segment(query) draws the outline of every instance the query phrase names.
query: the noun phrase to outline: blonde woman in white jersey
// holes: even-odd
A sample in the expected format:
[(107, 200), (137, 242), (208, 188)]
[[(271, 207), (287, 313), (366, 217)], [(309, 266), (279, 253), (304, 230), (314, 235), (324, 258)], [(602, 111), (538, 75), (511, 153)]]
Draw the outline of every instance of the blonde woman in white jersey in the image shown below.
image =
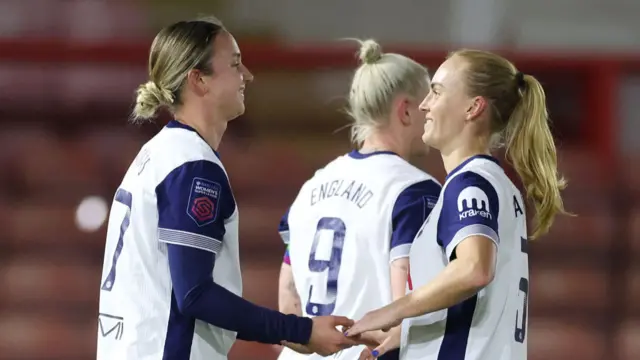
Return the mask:
[[(401, 359), (476, 360), (522, 360), (527, 358), (527, 304), (529, 280), (527, 246), (528, 239), (538, 237), (548, 231), (556, 214), (565, 213), (560, 192), (566, 185), (557, 170), (556, 150), (549, 127), (543, 88), (534, 77), (519, 72), (511, 62), (493, 53), (474, 50), (460, 50), (451, 54), (434, 75), (430, 93), (421, 105), (426, 117), (423, 139), (426, 144), (440, 150), (448, 175), (438, 202), (414, 242), (410, 255), (411, 273), (415, 290), (392, 304), (367, 314), (346, 332), (352, 337), (366, 331), (390, 328), (402, 323), (401, 332), (396, 327), (375, 351), (380, 354), (401, 345)], [(504, 172), (490, 150), (501, 141), (506, 145), (506, 158), (510, 161), (522, 180), (528, 199), (535, 210), (535, 226), (530, 238), (526, 228), (525, 204), (521, 194)], [(374, 358), (374, 354), (365, 350), (361, 358)]]
[[(442, 187), (433, 177), (410, 164), (409, 159), (425, 155), (426, 149), (421, 140), (425, 120), (418, 106), (430, 89), (427, 68), (400, 54), (383, 54), (379, 45), (370, 39), (361, 43), (359, 56), (362, 63), (354, 74), (349, 97), (349, 113), (353, 119), (352, 138), (358, 149), (337, 158), (318, 171), (302, 187), (296, 199), (280, 223), (280, 232), (288, 248), (282, 268), (280, 280), (280, 308), (282, 312), (313, 317), (332, 314), (360, 318), (368, 311), (381, 307), (404, 295), (408, 273), (408, 259), (411, 243), (437, 200)], [(332, 359), (352, 360), (358, 357), (363, 348), (355, 347), (336, 354)], [(279, 359), (322, 359), (320, 355), (303, 355), (286, 348)], [(399, 354), (389, 353), (385, 359), (397, 359)]]

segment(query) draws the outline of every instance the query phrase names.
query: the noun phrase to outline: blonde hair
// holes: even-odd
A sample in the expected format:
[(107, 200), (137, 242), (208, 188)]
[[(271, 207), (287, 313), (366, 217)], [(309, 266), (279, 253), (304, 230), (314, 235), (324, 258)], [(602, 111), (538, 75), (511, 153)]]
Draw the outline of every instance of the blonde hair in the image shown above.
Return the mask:
[(429, 86), (429, 78), (428, 69), (411, 59), (402, 55), (393, 53), (383, 53), (380, 45), (375, 41), (370, 39), (363, 41), (351, 38), (360, 44), (358, 55), (361, 64), (355, 72), (351, 85), (347, 112), (353, 121), (351, 128), (351, 141), (357, 145), (361, 145), (374, 129), (384, 125), (390, 115), (392, 103), (395, 96), (402, 93), (412, 96), (417, 96), (419, 92)]
[(483, 96), (490, 104), (492, 133), (500, 135), (506, 148), (506, 156), (520, 177), (525, 187), (528, 199), (533, 203), (535, 210), (535, 225), (532, 237), (534, 239), (548, 232), (557, 214), (569, 214), (565, 211), (560, 191), (567, 187), (567, 182), (558, 174), (556, 149), (549, 124), (545, 93), (542, 86), (533, 76), (523, 74), (508, 60), (491, 52), (463, 49), (449, 55), (461, 57), (467, 62), (466, 75), (466, 86), (470, 96)]
[(161, 107), (165, 107), (174, 112), (181, 103), (181, 91), (190, 70), (197, 69), (208, 75), (213, 71), (209, 62), (213, 54), (212, 44), (217, 35), (225, 30), (221, 22), (212, 17), (191, 21), (180, 21), (162, 29), (155, 38), (151, 46), (148, 67), (149, 81), (139, 86), (136, 92), (137, 96), (132, 116), (132, 122), (140, 122), (152, 119)]

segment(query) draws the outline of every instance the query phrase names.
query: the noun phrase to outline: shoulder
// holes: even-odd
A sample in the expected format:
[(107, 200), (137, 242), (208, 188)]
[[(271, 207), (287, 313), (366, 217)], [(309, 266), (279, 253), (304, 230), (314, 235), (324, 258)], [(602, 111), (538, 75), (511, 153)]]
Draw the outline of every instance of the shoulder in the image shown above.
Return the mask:
[(220, 173), (224, 175), (225, 182), (227, 181), (226, 171), (221, 161), (211, 147), (201, 138), (195, 133), (188, 131), (181, 131), (178, 129), (164, 129), (151, 140), (143, 149), (146, 153), (148, 164), (157, 184), (165, 181), (169, 177), (175, 177), (176, 174), (193, 175), (210, 175), (215, 173), (215, 177), (221, 181)]
[(487, 176), (487, 174), (480, 171), (472, 170), (466, 170), (460, 172), (446, 182), (442, 192), (445, 200), (449, 199), (453, 196), (462, 198), (466, 196), (471, 196), (477, 194), (493, 195), (497, 196), (496, 185), (491, 176)]
[(413, 203), (419, 200), (425, 202), (425, 204), (429, 204), (428, 208), (433, 208), (439, 197), (442, 189), (442, 187), (438, 181), (432, 178), (423, 178), (416, 181), (408, 182), (399, 193), (395, 200), (394, 207), (394, 212), (398, 209), (403, 207), (407, 204)]
[(442, 210), (443, 218), (459, 218), (460, 220), (479, 215), (489, 218), (496, 219), (500, 211), (500, 199), (499, 192), (494, 182), (487, 175), (480, 172), (469, 170), (463, 170), (447, 181), (443, 189), (442, 198)]

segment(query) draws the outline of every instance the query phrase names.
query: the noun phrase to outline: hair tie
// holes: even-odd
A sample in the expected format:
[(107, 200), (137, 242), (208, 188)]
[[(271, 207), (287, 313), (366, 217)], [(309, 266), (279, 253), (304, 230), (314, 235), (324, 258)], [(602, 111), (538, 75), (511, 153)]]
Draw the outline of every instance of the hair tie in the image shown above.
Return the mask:
[(515, 77), (516, 83), (519, 89), (522, 90), (526, 88), (526, 82), (524, 78), (524, 74), (522, 72), (518, 71), (515, 75)]

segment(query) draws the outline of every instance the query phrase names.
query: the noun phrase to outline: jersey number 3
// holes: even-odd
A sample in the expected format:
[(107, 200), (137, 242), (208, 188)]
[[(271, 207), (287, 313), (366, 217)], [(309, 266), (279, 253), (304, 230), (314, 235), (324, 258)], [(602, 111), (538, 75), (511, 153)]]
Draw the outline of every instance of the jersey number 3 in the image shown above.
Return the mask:
[[(519, 312), (516, 313), (516, 320), (514, 337), (516, 342), (524, 343), (525, 338), (526, 334), (527, 322), (528, 304), (529, 286), (529, 282), (527, 278), (521, 277), (519, 283), (519, 293), (523, 293), (523, 306), (521, 316), (521, 320), (519, 318)], [(521, 238), (521, 250), (523, 254), (528, 257), (527, 240), (526, 238)], [(519, 325), (520, 320), (521, 322), (521, 328)]]
[(131, 209), (132, 203), (132, 194), (124, 189), (118, 189), (115, 196), (115, 201), (126, 206), (127, 210), (124, 218), (121, 223), (119, 236), (113, 256), (111, 268), (101, 287), (101, 290), (110, 291), (112, 290), (116, 277), (116, 268), (117, 262), (123, 248), (124, 235), (130, 224)]
[[(338, 276), (341, 264), (342, 251), (345, 237), (346, 229), (345, 223), (340, 218), (324, 217), (319, 220), (313, 242), (309, 259), (309, 270), (313, 273), (323, 273), (327, 270), (326, 295), (325, 302), (319, 303), (315, 303), (311, 301), (314, 290), (319, 291), (313, 285), (310, 287), (308, 301), (306, 305), (306, 313), (313, 316), (323, 316), (332, 314), (336, 304), (338, 285)], [(328, 231), (332, 232), (332, 236), (331, 251), (329, 260), (318, 260), (316, 257), (316, 252), (321, 241), (330, 238), (322, 235)], [(324, 247), (329, 244), (323, 244)]]

